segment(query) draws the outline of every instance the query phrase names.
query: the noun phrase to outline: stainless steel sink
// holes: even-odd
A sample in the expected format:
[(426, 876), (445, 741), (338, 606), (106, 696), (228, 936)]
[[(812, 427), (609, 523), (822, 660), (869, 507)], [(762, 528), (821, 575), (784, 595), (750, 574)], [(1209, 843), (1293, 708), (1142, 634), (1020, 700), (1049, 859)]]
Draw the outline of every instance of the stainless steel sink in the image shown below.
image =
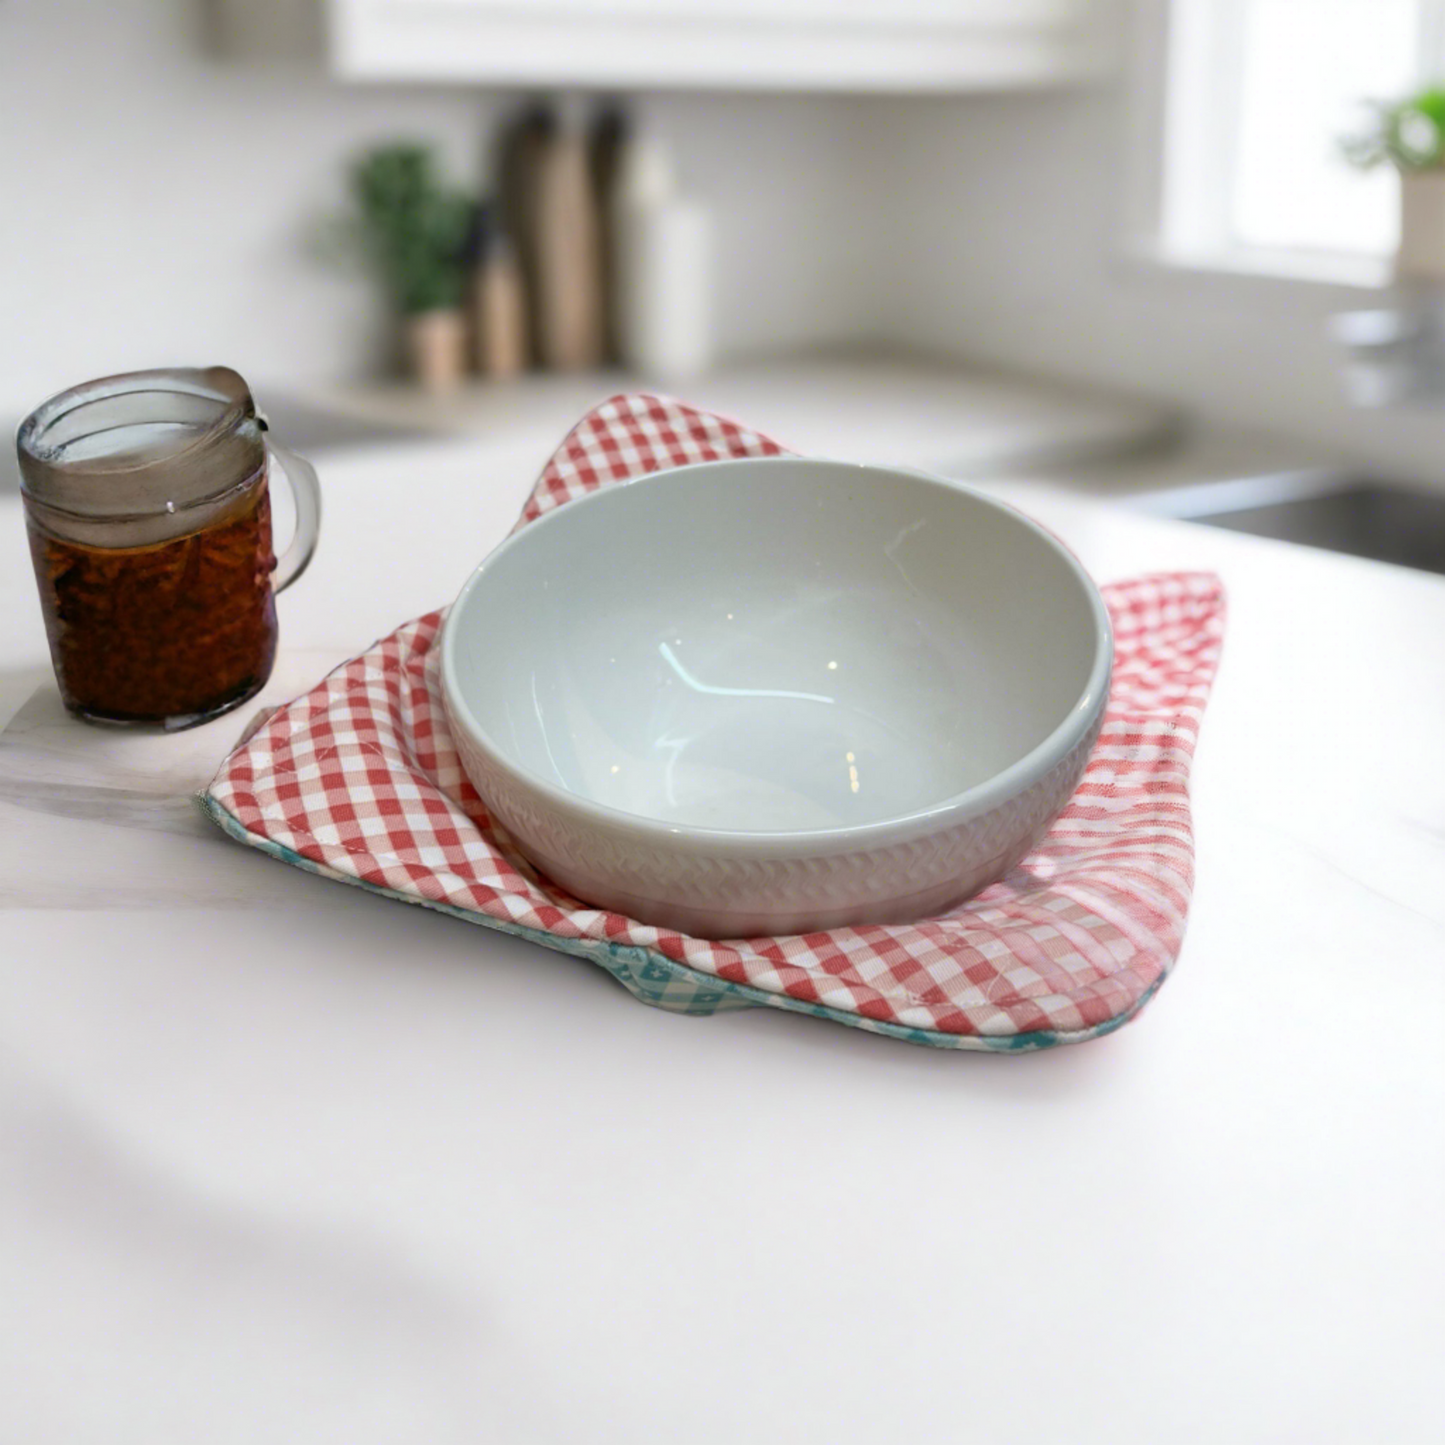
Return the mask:
[(1445, 495), (1433, 495), (1373, 479), (1326, 471), (1300, 471), (1188, 487), (1138, 499), (1138, 506), (1152, 513), (1438, 573), (1445, 574)]

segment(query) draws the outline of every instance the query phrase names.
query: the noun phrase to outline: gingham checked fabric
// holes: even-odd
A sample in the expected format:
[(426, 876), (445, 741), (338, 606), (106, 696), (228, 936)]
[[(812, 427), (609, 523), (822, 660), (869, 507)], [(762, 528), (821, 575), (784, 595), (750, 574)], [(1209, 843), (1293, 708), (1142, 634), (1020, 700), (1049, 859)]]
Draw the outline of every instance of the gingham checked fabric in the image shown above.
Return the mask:
[[(951, 913), (912, 924), (847, 928), (812, 935), (723, 941), (698, 940), (582, 904), (539, 875), (517, 855), (462, 772), (442, 708), (438, 670), (442, 611), (409, 622), (275, 714), (229, 757), (202, 802), (231, 835), (302, 867), (515, 933), (600, 963), (645, 1002), (697, 1014), (763, 1003), (918, 1042), (954, 1048), (1027, 1049), (1097, 1036), (1124, 1023), (1152, 996), (1179, 954), (1194, 873), (1187, 773), (1219, 652), (1225, 606), (1219, 581), (1206, 573), (1139, 578), (1103, 589), (1116, 627), (1116, 663), (1103, 733), (1073, 800), (1038, 847), (1002, 881)], [(604, 484), (687, 462), (779, 454), (779, 444), (732, 421), (657, 396), (615, 396), (579, 422), (542, 474), (518, 525)]]

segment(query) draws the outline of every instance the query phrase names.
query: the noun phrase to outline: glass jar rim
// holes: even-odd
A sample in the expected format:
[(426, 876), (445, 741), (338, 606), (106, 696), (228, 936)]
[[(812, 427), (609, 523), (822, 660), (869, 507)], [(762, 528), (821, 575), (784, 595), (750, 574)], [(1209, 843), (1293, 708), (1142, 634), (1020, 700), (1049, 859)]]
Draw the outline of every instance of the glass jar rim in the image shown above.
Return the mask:
[[(23, 421), (15, 437), (25, 499), (75, 516), (120, 517), (189, 509), (235, 490), (264, 466), (263, 424), (244, 378), (229, 367), (151, 369), (104, 377), (67, 389), (44, 402)], [(82, 444), (128, 428), (171, 429), (164, 442), (86, 450)]]

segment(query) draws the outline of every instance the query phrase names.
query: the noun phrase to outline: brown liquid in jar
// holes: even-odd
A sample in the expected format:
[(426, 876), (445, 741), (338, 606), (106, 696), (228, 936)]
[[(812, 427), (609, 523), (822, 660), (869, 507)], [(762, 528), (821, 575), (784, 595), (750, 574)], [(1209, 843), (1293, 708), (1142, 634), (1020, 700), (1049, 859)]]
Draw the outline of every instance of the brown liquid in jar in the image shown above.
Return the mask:
[(270, 575), (274, 568), (268, 491), (264, 473), (235, 506), (194, 533), (147, 546), (113, 549), (87, 546), (50, 535), (32, 517), (28, 526), (46, 627), (58, 682), (67, 707), (93, 719), (185, 725), (235, 705), (264, 686), (274, 661), (278, 632)]

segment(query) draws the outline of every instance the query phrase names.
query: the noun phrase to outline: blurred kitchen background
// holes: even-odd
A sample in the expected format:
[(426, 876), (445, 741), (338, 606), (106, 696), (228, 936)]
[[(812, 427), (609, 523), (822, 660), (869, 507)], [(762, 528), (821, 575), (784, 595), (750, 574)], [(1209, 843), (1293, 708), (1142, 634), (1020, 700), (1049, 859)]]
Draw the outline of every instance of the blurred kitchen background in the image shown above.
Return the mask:
[(476, 437), (545, 455), (571, 420), (606, 391), (641, 381), (737, 414), (805, 450), (1106, 492), (1123, 505), (1205, 520), (1445, 571), (1445, 365), (1437, 290), (1445, 271), (1445, 151), (1429, 86), (1445, 74), (1444, 0), (295, 0), (0, 0), (0, 319), (0, 419), (15, 421), (52, 391), (114, 370), (223, 363), (241, 370), (289, 443), (304, 451)]

